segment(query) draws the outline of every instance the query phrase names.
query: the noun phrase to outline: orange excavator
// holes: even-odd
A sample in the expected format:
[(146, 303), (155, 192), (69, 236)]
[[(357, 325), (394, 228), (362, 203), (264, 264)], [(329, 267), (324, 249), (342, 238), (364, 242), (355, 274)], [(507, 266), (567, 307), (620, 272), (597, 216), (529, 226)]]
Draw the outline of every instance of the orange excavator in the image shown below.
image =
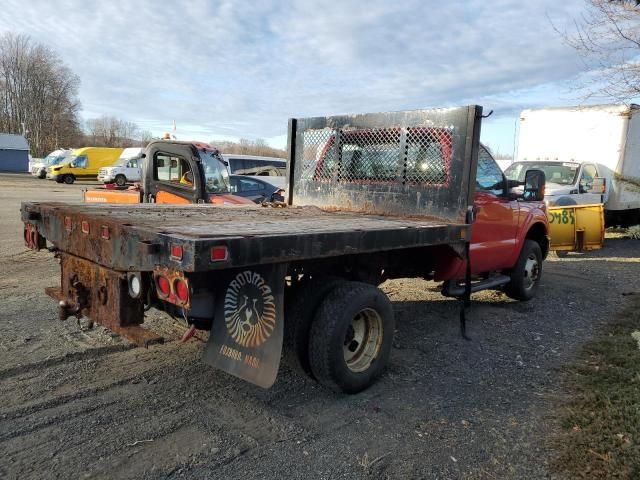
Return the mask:
[(192, 141), (188, 142), (168, 140), (160, 140), (149, 143), (143, 156), (142, 182), (127, 189), (101, 188), (84, 191), (84, 201), (91, 203), (147, 203), (170, 204), (208, 203), (222, 205), (255, 205), (251, 200), (232, 194), (226, 163), (216, 148), (206, 143)]

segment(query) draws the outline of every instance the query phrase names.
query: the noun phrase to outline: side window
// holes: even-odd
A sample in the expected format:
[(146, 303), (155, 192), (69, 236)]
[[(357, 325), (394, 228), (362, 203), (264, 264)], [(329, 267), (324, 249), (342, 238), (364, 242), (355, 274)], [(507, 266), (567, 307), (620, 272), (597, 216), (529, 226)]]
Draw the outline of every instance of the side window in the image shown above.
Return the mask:
[(259, 182), (255, 181), (251, 179), (246, 179), (242, 178), (244, 179), (239, 179), (239, 192), (256, 191), (264, 189), (263, 185)]
[(79, 156), (75, 158), (73, 162), (72, 167), (77, 168), (86, 168), (87, 166), (88, 161), (87, 156), (82, 155), (84, 156)]
[(175, 155), (160, 153), (156, 153), (154, 157), (154, 179), (166, 183), (176, 186), (193, 187), (193, 173), (187, 161), (181, 157)]
[(499, 195), (504, 192), (504, 177), (502, 172), (487, 150), (482, 146), (480, 146), (478, 157), (478, 163), (476, 179), (476, 189), (482, 191), (490, 192)]
[(581, 193), (584, 193), (592, 188), (593, 184), (593, 178), (597, 177), (597, 173), (596, 169), (594, 165), (586, 164), (588, 165), (584, 165), (581, 178), (579, 183), (580, 187)]
[(138, 166), (138, 161), (137, 159), (133, 159), (128, 163), (127, 167), (130, 168), (137, 168)]

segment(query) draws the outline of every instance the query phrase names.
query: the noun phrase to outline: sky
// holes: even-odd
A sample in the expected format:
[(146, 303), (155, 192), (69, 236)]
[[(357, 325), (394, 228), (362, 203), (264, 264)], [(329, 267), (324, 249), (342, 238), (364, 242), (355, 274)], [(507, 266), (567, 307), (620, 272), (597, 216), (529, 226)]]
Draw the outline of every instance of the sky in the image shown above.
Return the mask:
[(482, 141), (504, 155), (513, 153), (518, 114), (524, 108), (581, 103), (583, 97), (572, 88), (588, 69), (573, 49), (565, 45), (556, 30), (569, 29), (584, 10), (585, 0), (538, 0), (531, 2), (504, 0), (458, 0), (351, 1), (331, 2), (311, 0), (188, 1), (4, 0), (0, 13), (0, 32), (23, 33), (53, 49), (81, 79), (79, 94), (84, 119), (108, 115), (130, 121), (158, 136), (176, 126), (177, 139), (228, 140), (263, 138), (275, 147), (285, 147), (287, 118), (478, 104), (495, 113), (482, 124)]

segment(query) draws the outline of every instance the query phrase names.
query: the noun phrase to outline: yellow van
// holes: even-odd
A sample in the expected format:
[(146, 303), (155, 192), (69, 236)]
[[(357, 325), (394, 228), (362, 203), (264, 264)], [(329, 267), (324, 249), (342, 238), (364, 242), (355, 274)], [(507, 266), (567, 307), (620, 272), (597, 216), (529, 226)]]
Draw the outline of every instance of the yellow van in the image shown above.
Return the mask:
[(47, 171), (47, 178), (61, 183), (72, 184), (76, 179), (95, 180), (101, 167), (112, 166), (119, 158), (124, 148), (83, 147), (75, 150), (70, 157), (60, 164), (49, 167)]

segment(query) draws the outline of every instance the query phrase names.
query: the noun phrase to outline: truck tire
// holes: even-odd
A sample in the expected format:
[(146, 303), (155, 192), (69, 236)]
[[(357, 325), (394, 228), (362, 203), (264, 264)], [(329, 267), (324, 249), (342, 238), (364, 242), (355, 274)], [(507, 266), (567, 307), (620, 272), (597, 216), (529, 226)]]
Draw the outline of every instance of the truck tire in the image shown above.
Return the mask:
[(309, 358), (312, 371), (320, 383), (336, 392), (357, 393), (369, 387), (382, 373), (391, 350), (395, 325), (392, 305), (384, 293), (375, 286), (359, 282), (346, 282), (336, 288), (326, 296), (319, 306), (311, 326), (309, 348)]
[(517, 262), (510, 274), (511, 280), (505, 287), (505, 293), (510, 297), (517, 300), (526, 301), (534, 297), (537, 290), (542, 273), (542, 254), (540, 246), (537, 242), (529, 239), (525, 241)]
[(310, 377), (315, 378), (311, 369), (309, 359), (309, 335), (312, 323), (318, 306), (328, 293), (346, 281), (337, 277), (317, 277), (300, 284), (292, 294), (293, 299), (287, 306), (287, 310), (285, 314), (284, 347), (284, 360), (293, 369)]
[(73, 184), (75, 180), (75, 178), (73, 175), (69, 174), (63, 176), (63, 182), (66, 184)]
[(121, 187), (125, 185), (127, 181), (125, 175), (119, 174), (115, 177), (115, 181), (116, 185)]

